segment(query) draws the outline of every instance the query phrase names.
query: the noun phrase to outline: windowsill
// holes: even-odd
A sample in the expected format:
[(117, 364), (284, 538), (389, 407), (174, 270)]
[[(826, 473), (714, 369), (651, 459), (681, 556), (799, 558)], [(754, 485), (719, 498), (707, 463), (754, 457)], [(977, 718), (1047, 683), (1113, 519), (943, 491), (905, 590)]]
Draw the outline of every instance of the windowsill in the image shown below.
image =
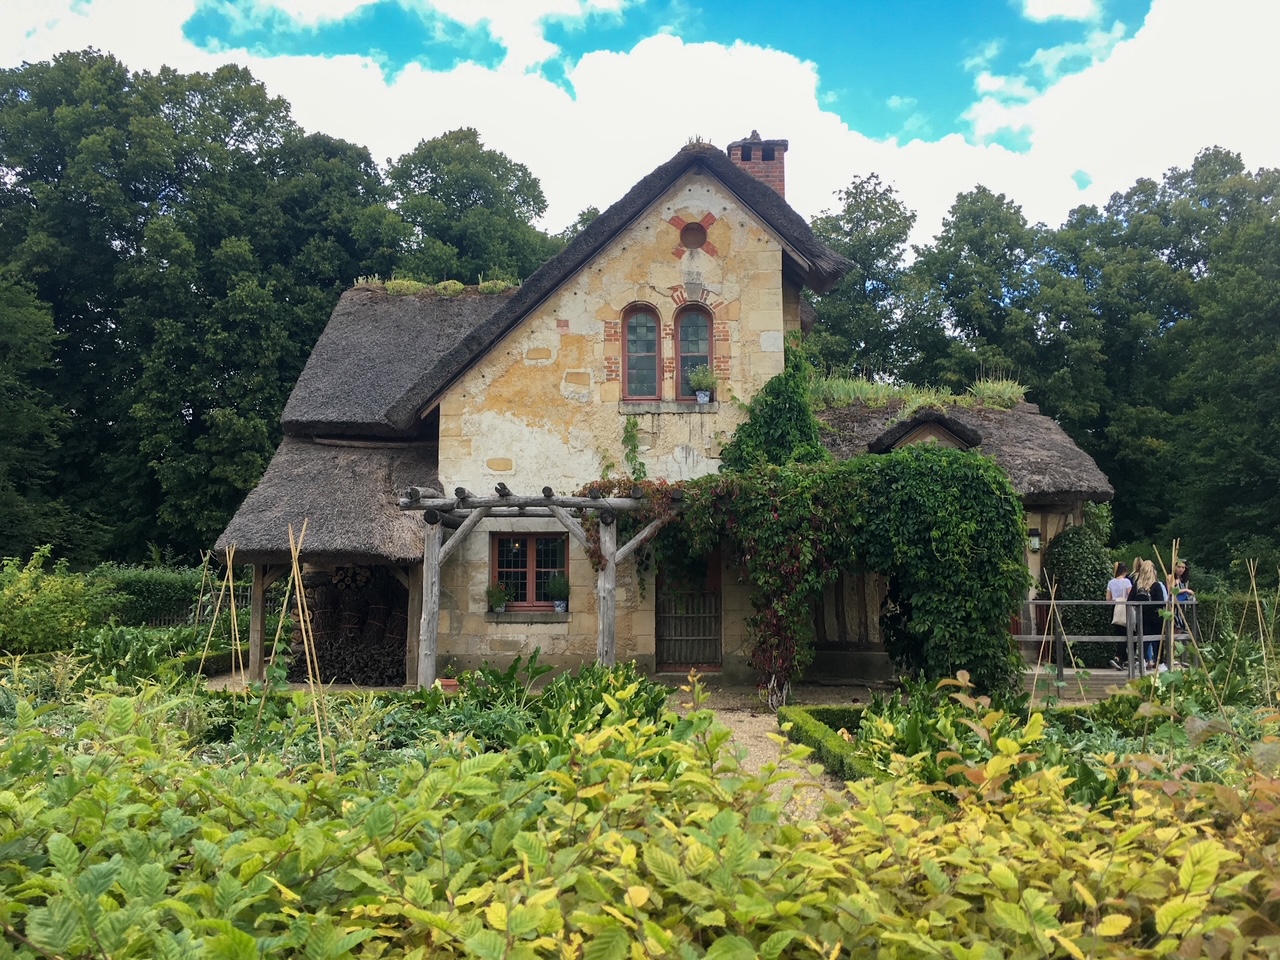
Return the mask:
[(489, 611), (485, 612), (485, 621), (491, 623), (566, 623), (570, 621), (572, 614), (568, 612), (564, 613), (558, 613), (554, 611), (536, 610), (520, 610), (518, 611), (507, 611), (500, 613)]
[(712, 414), (718, 412), (720, 405), (717, 400), (706, 404), (699, 404), (694, 401), (653, 401), (621, 400), (619, 404), (619, 412), (628, 415), (651, 414)]

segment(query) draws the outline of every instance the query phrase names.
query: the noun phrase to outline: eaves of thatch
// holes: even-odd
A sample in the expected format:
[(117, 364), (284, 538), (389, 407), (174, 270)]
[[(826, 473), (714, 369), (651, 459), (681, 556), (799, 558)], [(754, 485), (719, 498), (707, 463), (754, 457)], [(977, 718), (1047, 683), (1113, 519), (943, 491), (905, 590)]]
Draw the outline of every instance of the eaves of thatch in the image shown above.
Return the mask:
[(399, 492), (411, 485), (430, 486), (436, 482), (437, 456), (435, 445), (422, 442), (375, 442), (320, 440), (285, 437), (257, 487), (251, 491), (215, 545), (219, 555), (234, 544), (238, 561), (257, 563), (274, 563), (290, 561), (289, 528), (300, 536), (304, 520), (307, 524), (303, 551), (308, 562), (349, 564), (421, 562), (423, 547), (422, 517), (398, 509)]
[(511, 294), (484, 295), (473, 292), (450, 298), (429, 292), (416, 296), (392, 296), (378, 289), (356, 288), (343, 294), (291, 393), (281, 418), (285, 434), (410, 437), (418, 427), (418, 397), (429, 392), (441, 378), (440, 369), (456, 346), (486, 329)]
[(817, 414), (824, 425), (823, 442), (835, 457), (843, 459), (892, 449), (895, 443), (923, 424), (932, 423), (946, 429), (964, 443), (993, 458), (1005, 472), (1025, 504), (1064, 503), (1077, 500), (1104, 501), (1112, 499), (1115, 490), (1091, 457), (1076, 445), (1053, 419), (1040, 413), (1035, 404), (1021, 403), (1008, 410), (993, 407), (949, 405), (944, 409), (924, 408), (903, 417), (901, 402), (878, 408), (858, 403), (843, 407), (828, 409)]

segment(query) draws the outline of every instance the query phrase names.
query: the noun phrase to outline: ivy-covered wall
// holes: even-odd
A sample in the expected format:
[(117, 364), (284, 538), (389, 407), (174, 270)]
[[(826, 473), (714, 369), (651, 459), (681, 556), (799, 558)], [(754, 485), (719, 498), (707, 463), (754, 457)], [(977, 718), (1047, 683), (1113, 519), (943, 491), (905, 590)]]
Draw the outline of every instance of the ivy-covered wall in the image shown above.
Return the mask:
[(841, 570), (866, 570), (887, 575), (890, 589), (883, 630), (886, 648), (901, 672), (938, 679), (967, 669), (980, 690), (1008, 692), (1018, 687), (1020, 664), (1009, 629), (1011, 615), (1018, 610), (1029, 585), (1022, 505), (1006, 476), (990, 458), (925, 443), (889, 454), (818, 465), (762, 466), (740, 473), (700, 478), (686, 485), (685, 534), (695, 552), (707, 552), (723, 539), (741, 564), (751, 591), (751, 662), (775, 695), (801, 671), (812, 655), (813, 601)]

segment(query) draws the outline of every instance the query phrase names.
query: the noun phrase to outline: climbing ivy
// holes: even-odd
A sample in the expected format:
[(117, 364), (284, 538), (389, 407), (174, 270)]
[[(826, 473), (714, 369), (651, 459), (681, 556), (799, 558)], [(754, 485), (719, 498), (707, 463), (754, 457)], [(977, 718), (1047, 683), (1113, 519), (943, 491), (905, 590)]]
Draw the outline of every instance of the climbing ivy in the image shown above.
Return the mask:
[(1022, 601), (1030, 581), (1024, 561), (1023, 507), (1003, 471), (982, 455), (919, 444), (893, 453), (818, 465), (771, 466), (701, 478), (685, 484), (683, 534), (693, 552), (704, 556), (723, 541), (743, 568), (754, 612), (747, 622), (752, 638), (750, 658), (773, 702), (782, 702), (788, 686), (811, 660), (814, 602), (841, 571), (863, 570), (888, 576), (889, 602), (883, 621), (886, 648), (900, 671), (939, 680), (966, 669), (982, 692), (1009, 694), (1017, 688), (1020, 663), (1009, 632), (1010, 617)]
[(817, 420), (814, 415), (810, 398), (810, 385), (815, 373), (799, 343), (787, 345), (784, 373), (772, 378), (747, 406), (748, 420), (738, 427), (732, 440), (723, 448), (721, 456), (723, 470), (740, 472), (762, 464), (815, 463), (830, 460), (830, 455), (822, 445)]

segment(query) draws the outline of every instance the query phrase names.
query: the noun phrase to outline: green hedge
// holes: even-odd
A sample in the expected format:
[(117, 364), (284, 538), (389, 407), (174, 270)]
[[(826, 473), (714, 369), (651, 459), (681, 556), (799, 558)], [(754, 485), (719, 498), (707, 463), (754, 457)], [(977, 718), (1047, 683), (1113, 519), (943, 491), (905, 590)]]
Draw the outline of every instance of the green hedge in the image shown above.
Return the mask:
[(865, 708), (860, 706), (783, 706), (778, 710), (778, 721), (791, 741), (813, 748), (815, 757), (830, 774), (846, 781), (863, 779), (869, 777), (881, 777), (881, 772), (863, 761), (854, 744), (844, 739), (837, 731), (844, 729), (852, 735), (858, 728)]
[(20, 558), (7, 558), (0, 561), (0, 654), (21, 655), (70, 649), (83, 637), (107, 622), (115, 601), (110, 585), (70, 571), (64, 560), (45, 569), (52, 549), (46, 545), (36, 551), (30, 560), (25, 562)]
[(91, 574), (92, 579), (108, 584), (117, 597), (112, 614), (122, 624), (128, 626), (141, 626), (188, 618), (193, 606), (199, 598), (202, 581), (202, 570), (198, 568), (180, 568), (124, 566), (108, 563), (96, 567)]

